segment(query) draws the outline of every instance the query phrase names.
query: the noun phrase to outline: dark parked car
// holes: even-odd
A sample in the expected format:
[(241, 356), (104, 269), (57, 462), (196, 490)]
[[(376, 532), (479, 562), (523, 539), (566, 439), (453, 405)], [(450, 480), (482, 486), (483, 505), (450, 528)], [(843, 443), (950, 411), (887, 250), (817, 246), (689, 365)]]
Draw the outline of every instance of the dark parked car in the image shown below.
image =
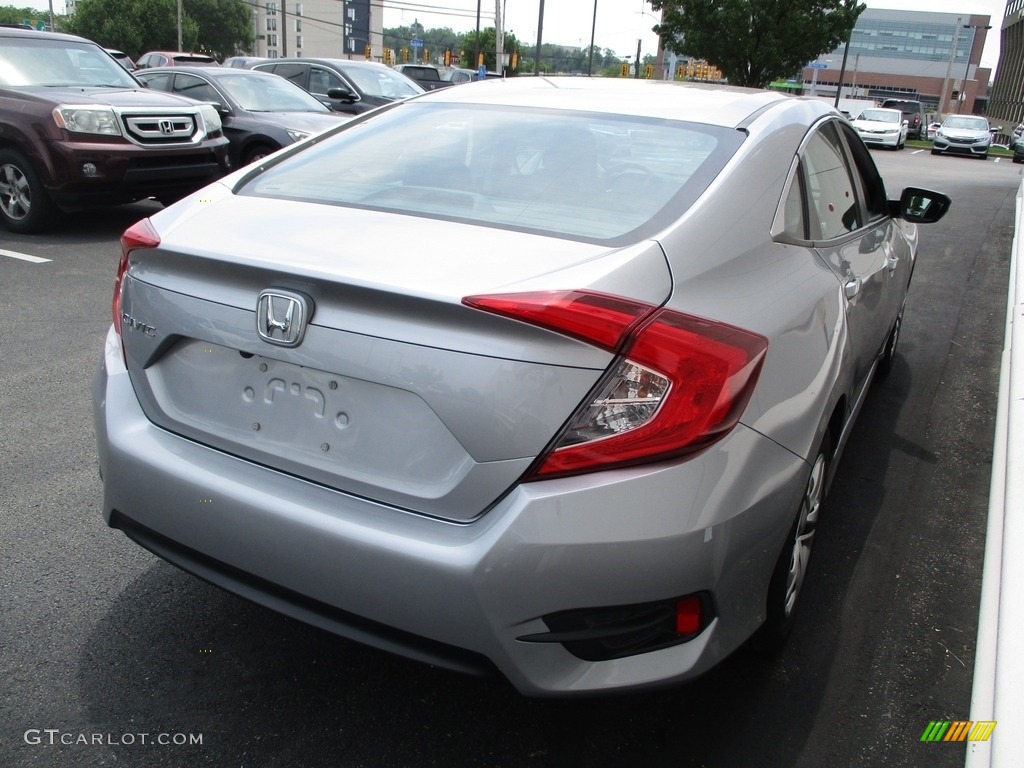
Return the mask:
[(292, 83), (273, 74), (225, 67), (173, 67), (151, 69), (138, 73), (139, 79), (154, 89), (170, 92), (215, 105), (220, 112), (224, 132), (229, 139), (232, 164), (236, 167), (254, 162), (285, 146), (338, 125), (344, 120), (344, 116), (332, 111), (311, 95)]
[(884, 100), (880, 106), (883, 108), (900, 110), (908, 124), (908, 138), (917, 139), (923, 139), (926, 135), (927, 127), (923, 105), (920, 101), (914, 100), (893, 98)]
[(105, 49), (119, 64), (129, 71), (133, 71), (137, 69), (136, 65), (128, 55), (122, 51), (108, 48), (109, 49)]
[(425, 90), (429, 91), (454, 85), (455, 84), (443, 78), (442, 70), (436, 66), (424, 64), (399, 64), (394, 67), (395, 70), (410, 78)]
[(156, 51), (145, 53), (137, 60), (136, 64), (139, 69), (158, 67), (181, 66), (220, 66), (215, 57), (206, 54), (190, 52)]
[(917, 225), (939, 220), (950, 204), (947, 196), (910, 186), (890, 197), (865, 143), (831, 105), (765, 91), (617, 78), (525, 78), (444, 89), (373, 112), (265, 164), (249, 167), (134, 225), (124, 234), (109, 329), (94, 382), (93, 400), (106, 522), (164, 559), (251, 600), (344, 636), (456, 670), (502, 673), (526, 695), (581, 695), (659, 686), (699, 676), (753, 638), (765, 653), (777, 650), (793, 627), (819, 533), (831, 478), (874, 377), (893, 365), (920, 239)]
[(387, 66), (374, 62), (350, 60), (293, 58), (280, 58), (255, 63), (247, 67), (258, 71), (271, 72), (287, 79), (311, 93), (336, 111), (352, 114), (358, 114), (395, 101), (422, 93), (424, 89), (407, 77)]
[(217, 109), (181, 97), (146, 89), (102, 48), (86, 39), (65, 34), (4, 29), (0, 29), (0, 218), (12, 232), (41, 231), (56, 210), (132, 201), (152, 196), (168, 203), (223, 175), (229, 168), (228, 145)]

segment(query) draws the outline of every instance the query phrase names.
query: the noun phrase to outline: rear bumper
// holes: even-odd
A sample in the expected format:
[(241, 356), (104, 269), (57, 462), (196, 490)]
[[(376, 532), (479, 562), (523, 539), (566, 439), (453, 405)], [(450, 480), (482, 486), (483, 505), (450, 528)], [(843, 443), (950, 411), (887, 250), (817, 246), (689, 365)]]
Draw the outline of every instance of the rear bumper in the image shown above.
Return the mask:
[[(806, 478), (806, 463), (742, 425), (721, 443), (687, 462), (520, 485), (474, 523), (456, 524), (409, 513), (312, 484), (208, 448), (154, 426), (145, 418), (133, 391), (112, 329), (94, 383), (95, 418), (107, 521), (170, 562), (253, 601), (347, 637), (408, 656), (463, 671), (499, 670), (525, 695), (566, 695), (641, 688), (683, 680), (700, 674), (738, 647), (762, 621), (767, 584)], [(711, 594), (715, 618), (695, 639), (674, 646), (607, 661), (583, 661), (558, 643), (525, 642), (519, 638), (549, 631), (541, 616), (572, 609), (637, 604), (697, 593)]]

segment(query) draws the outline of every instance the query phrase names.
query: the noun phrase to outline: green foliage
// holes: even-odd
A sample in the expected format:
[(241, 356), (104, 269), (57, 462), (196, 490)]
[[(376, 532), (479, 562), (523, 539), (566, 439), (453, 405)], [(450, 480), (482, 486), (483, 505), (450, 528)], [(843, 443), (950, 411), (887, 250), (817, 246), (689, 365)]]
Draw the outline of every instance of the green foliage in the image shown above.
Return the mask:
[[(479, 51), (484, 54), (484, 63), (488, 71), (495, 72), (499, 70), (496, 59), (497, 32), (493, 26), (480, 31), (479, 38)], [(505, 71), (510, 74), (522, 71), (524, 64), (521, 50), (522, 44), (513, 34), (505, 32), (503, 36), (503, 53), (511, 56), (514, 50), (519, 52), (518, 65), (514, 70), (510, 65)], [(477, 68), (476, 56), (477, 46), (477, 35), (475, 30), (464, 35), (462, 48), (466, 53), (462, 66), (473, 69)]]
[(654, 11), (664, 11), (662, 23), (656, 27), (666, 49), (706, 60), (721, 69), (731, 84), (763, 88), (774, 78), (788, 77), (822, 54), (833, 50), (847, 41), (857, 19), (866, 6), (856, 0), (651, 0)]
[[(68, 30), (105, 46), (122, 50), (134, 58), (149, 50), (178, 50), (177, 0), (79, 0), (75, 12), (68, 20)], [(208, 51), (226, 57), (251, 48), (252, 32), (249, 7), (241, 0), (183, 0), (182, 35), (182, 48), (187, 51)]]
[[(20, 24), (27, 20), (33, 21), (38, 20), (49, 24), (49, 12), (45, 10), (41, 10), (27, 7), (23, 8), (19, 8), (12, 6), (0, 6), (0, 23), (7, 24)], [(55, 20), (60, 17), (55, 17)]]

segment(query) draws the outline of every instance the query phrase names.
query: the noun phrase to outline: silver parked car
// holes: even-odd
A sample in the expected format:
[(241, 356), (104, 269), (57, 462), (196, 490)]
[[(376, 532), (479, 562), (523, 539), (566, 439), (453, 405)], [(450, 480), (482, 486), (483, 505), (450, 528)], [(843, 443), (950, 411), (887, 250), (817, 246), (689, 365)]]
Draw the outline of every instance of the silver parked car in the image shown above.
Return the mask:
[(643, 688), (698, 676), (752, 638), (757, 648), (775, 649), (792, 628), (822, 504), (837, 457), (874, 374), (892, 364), (918, 245), (917, 224), (938, 220), (950, 205), (947, 196), (914, 187), (890, 201), (869, 152), (847, 121), (827, 105), (775, 93), (654, 81), (523, 78), (445, 89), (384, 108), (240, 171), (133, 226), (124, 234), (110, 329), (93, 397), (107, 522), (160, 557), (240, 595), (349, 638), (458, 670), (499, 670), (525, 695), (563, 695)]
[(953, 115), (946, 118), (936, 131), (931, 152), (932, 154), (953, 153), (972, 155), (983, 160), (987, 159), (992, 140), (992, 130), (986, 117)]

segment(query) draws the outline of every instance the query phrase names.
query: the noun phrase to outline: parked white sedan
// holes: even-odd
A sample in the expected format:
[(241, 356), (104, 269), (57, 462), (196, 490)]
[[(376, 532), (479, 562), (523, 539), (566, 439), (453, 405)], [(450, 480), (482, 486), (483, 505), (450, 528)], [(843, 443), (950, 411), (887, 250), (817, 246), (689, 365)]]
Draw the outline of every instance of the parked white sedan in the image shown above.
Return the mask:
[(889, 147), (893, 149), (902, 149), (905, 145), (908, 133), (908, 124), (900, 110), (880, 108), (870, 108), (865, 110), (851, 122), (864, 142), (868, 144)]

